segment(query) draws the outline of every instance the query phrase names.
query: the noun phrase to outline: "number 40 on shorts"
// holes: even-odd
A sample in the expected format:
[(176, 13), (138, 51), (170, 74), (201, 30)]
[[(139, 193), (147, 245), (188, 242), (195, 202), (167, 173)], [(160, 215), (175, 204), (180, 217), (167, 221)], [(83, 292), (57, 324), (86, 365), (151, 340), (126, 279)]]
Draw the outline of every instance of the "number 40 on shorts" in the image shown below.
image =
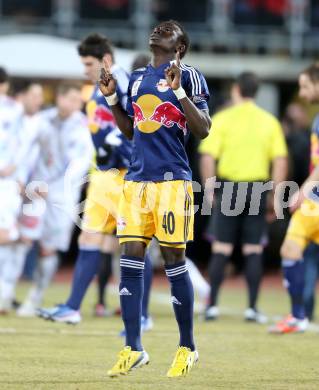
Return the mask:
[(167, 212), (169, 213), (165, 212), (164, 213), (162, 222), (162, 226), (166, 234), (168, 234), (173, 235), (175, 231), (175, 219), (174, 215), (172, 211)]

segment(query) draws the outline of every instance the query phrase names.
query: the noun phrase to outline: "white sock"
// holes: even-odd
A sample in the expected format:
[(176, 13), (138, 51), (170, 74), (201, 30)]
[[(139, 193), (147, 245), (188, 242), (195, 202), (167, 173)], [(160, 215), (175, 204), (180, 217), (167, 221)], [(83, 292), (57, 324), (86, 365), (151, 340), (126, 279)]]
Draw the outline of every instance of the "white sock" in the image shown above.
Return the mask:
[(186, 264), (188, 269), (189, 275), (193, 285), (194, 289), (198, 294), (200, 298), (200, 299), (205, 300), (209, 297), (210, 291), (210, 286), (206, 280), (204, 278), (196, 266), (193, 262), (193, 261), (186, 257)]
[(27, 300), (32, 302), (35, 307), (39, 307), (41, 305), (44, 293), (53, 278), (56, 271), (58, 267), (58, 258), (57, 254), (52, 254), (54, 255), (40, 257), (38, 260), (34, 276), (34, 285), (29, 292)]
[(2, 270), (1, 281), (1, 300), (8, 302), (12, 302), (15, 297), (15, 291), (17, 283), (22, 273), (25, 262), (26, 256), (31, 246), (23, 243), (16, 243), (11, 245), (11, 257), (4, 265)]

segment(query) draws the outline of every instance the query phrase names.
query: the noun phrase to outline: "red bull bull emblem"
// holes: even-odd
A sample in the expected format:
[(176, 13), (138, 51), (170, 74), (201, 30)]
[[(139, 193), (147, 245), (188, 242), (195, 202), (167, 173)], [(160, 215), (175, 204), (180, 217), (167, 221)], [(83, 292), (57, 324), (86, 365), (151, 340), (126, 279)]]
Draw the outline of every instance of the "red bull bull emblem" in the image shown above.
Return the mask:
[(185, 133), (187, 132), (186, 121), (185, 116), (182, 111), (178, 109), (175, 105), (170, 102), (163, 102), (155, 108), (154, 112), (150, 118), (150, 120), (158, 122), (165, 126), (170, 128), (175, 124)]
[(134, 113), (134, 126), (135, 128), (138, 124), (138, 123), (146, 121), (146, 117), (144, 116), (142, 108), (136, 103), (134, 102), (131, 104), (133, 105)]
[[(133, 102), (134, 116), (134, 127), (137, 126), (140, 130), (144, 131), (147, 124), (151, 127), (154, 127), (154, 131), (160, 128), (162, 125), (168, 128), (173, 127), (175, 123), (186, 135), (187, 131), (186, 118), (182, 111), (170, 102), (162, 102), (158, 104), (154, 104), (152, 111), (148, 109), (149, 115), (144, 114), (142, 106), (144, 105)], [(157, 122), (159, 126), (154, 126)], [(157, 100), (160, 101), (160, 99)]]

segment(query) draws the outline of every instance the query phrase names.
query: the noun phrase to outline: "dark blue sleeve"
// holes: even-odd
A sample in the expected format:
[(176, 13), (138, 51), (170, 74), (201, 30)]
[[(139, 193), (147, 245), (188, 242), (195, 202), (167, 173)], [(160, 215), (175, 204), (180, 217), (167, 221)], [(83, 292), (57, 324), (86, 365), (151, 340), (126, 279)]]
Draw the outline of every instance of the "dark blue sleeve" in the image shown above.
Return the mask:
[(199, 71), (192, 67), (182, 64), (181, 63), (182, 73), (182, 85), (188, 97), (192, 100), (196, 107), (202, 110), (208, 110), (207, 102), (210, 96), (207, 84), (205, 79), (203, 75)]

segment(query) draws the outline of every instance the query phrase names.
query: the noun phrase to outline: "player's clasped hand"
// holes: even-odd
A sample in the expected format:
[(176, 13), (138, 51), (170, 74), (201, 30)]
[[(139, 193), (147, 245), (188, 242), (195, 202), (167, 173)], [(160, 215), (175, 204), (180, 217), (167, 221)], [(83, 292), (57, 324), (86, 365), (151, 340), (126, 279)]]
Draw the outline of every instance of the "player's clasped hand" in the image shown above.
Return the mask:
[(115, 93), (116, 91), (116, 81), (111, 72), (109, 64), (106, 59), (103, 59), (103, 66), (101, 70), (100, 78), (98, 82), (99, 86), (99, 88), (104, 96), (109, 96)]
[(176, 53), (175, 59), (176, 61), (171, 66), (166, 68), (165, 71), (165, 77), (167, 82), (170, 87), (174, 90), (178, 89), (181, 85), (181, 79), (180, 58), (180, 54), (178, 50)]

